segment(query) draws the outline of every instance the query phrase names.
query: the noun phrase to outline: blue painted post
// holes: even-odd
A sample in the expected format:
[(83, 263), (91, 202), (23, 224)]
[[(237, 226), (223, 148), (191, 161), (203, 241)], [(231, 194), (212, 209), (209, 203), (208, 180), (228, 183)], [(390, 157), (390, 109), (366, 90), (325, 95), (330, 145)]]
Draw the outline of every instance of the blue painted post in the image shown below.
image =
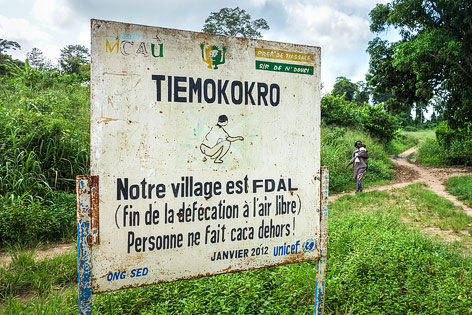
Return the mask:
[(77, 242), (78, 264), (78, 311), (79, 315), (87, 315), (91, 314), (92, 308), (91, 264), (91, 245), (98, 241), (98, 231), (95, 229), (92, 234), (92, 228), (99, 222), (93, 222), (95, 218), (98, 218), (98, 213), (94, 216), (95, 211), (98, 204), (98, 176), (91, 176), (82, 175), (76, 177), (77, 209)]
[(322, 315), (324, 311), (325, 286), (326, 276), (326, 260), (327, 246), (328, 224), (328, 203), (329, 181), (329, 167), (321, 167), (321, 188), (320, 195), (321, 199), (320, 226), (321, 230), (320, 237), (320, 257), (317, 268), (315, 291), (315, 302), (314, 315)]

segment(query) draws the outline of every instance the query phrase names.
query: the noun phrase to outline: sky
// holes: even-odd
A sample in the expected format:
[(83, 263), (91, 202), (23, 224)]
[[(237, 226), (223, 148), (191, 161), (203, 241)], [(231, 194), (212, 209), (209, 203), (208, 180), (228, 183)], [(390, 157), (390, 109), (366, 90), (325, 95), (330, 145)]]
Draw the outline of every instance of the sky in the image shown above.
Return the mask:
[[(225, 7), (235, 8), (237, 6), (247, 11), (253, 19), (264, 18), (268, 23), (271, 29), (262, 32), (262, 39), (267, 40), (317, 46), (321, 47), (322, 55), (321, 80), (324, 86), (322, 92), (330, 92), (337, 76), (344, 76), (355, 82), (365, 79), (370, 59), (366, 51), (368, 42), (376, 36), (369, 29), (370, 22), (369, 13), (377, 3), (384, 3), (388, 0), (340, 0), (336, 1), (316, 0), (244, 0), (240, 1), (180, 0), (165, 1), (161, 0), (102, 0), (0, 0), (0, 38), (19, 42), (22, 50), (6, 52), (16, 59), (24, 60), (28, 52), (35, 48), (39, 48), (47, 58), (56, 64), (61, 49), (68, 45), (79, 44), (90, 48), (90, 18), (194, 31), (201, 31), (205, 20), (211, 12), (216, 12)], [(394, 40), (398, 36), (393, 30), (381, 36), (385, 39)]]

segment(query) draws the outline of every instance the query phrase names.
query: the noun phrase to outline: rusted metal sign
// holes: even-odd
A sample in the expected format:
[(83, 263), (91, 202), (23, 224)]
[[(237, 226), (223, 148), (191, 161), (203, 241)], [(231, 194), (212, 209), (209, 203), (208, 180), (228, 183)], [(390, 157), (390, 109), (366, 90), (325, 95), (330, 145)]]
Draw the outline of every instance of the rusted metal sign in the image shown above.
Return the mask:
[(93, 293), (170, 281), (311, 260), (320, 259), (320, 49), (316, 47), (221, 36), (97, 20), (92, 20), (92, 64), (91, 165), (92, 175), (98, 176), (100, 189), (97, 233), (91, 236), (91, 280)]

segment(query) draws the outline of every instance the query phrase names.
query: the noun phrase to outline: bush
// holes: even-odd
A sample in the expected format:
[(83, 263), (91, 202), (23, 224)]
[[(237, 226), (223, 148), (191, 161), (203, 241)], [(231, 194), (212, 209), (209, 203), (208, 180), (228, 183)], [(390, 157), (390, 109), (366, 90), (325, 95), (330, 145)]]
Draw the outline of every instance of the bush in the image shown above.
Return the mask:
[(436, 138), (443, 152), (447, 157), (444, 161), (444, 164), (451, 165), (472, 165), (472, 123), (466, 123), (463, 128), (453, 129), (448, 126), (445, 121), (437, 126), (436, 131)]
[(370, 133), (370, 134), (387, 142), (391, 140), (398, 134), (400, 125), (398, 120), (396, 116), (391, 115), (386, 112), (382, 104), (381, 105), (373, 106), (369, 104), (365, 103), (360, 109), (361, 124), (362, 128)]
[(429, 166), (460, 165), (472, 165), (472, 124), (462, 129), (450, 129), (447, 124), (443, 122), (436, 129), (436, 140), (426, 140), (420, 147), (418, 153), (418, 163)]
[(76, 212), (74, 191), (76, 174), (89, 174), (89, 87), (78, 80), (76, 76), (59, 74), (55, 71), (41, 71), (33, 69), (26, 63), (24, 68), (17, 67), (10, 70), (10, 75), (0, 77), (0, 103), (0, 218), (0, 248), (7, 243), (33, 244), (42, 241), (52, 241), (58, 239), (72, 237), (75, 233)]
[(327, 124), (332, 124), (342, 126), (355, 127), (360, 125), (359, 115), (357, 115), (357, 104), (350, 102), (345, 100), (343, 96), (335, 96), (328, 94), (323, 96), (321, 100), (321, 117), (323, 122)]
[(407, 134), (401, 133), (402, 134), (398, 134), (395, 138), (390, 141), (386, 143), (384, 147), (387, 154), (392, 155), (396, 155), (402, 153), (408, 149), (418, 144), (419, 140), (412, 136)]
[(366, 103), (360, 106), (353, 102), (346, 101), (343, 96), (335, 96), (328, 94), (321, 99), (321, 114), (322, 120), (325, 124), (341, 126), (353, 128), (358, 128), (370, 133), (372, 136), (385, 142), (392, 140), (397, 134), (400, 126), (399, 119), (395, 116), (391, 115), (384, 109), (383, 105), (374, 106)]
[(416, 162), (423, 165), (430, 166), (440, 166), (448, 164), (446, 153), (442, 147), (441, 147), (436, 139), (427, 139), (419, 146), (418, 153)]
[[(451, 143), (447, 150), (448, 164), (453, 165), (461, 165), (472, 166), (472, 138), (468, 139), (454, 139)], [(472, 133), (471, 136), (472, 137)]]
[(446, 184), (446, 189), (452, 194), (456, 196), (470, 206), (472, 206), (472, 176), (457, 176), (449, 178)]
[(76, 233), (76, 217), (75, 194), (57, 193), (48, 197), (48, 201), (32, 200), (28, 200), (10, 197), (0, 197), (0, 216), (2, 219), (0, 222), (0, 248), (10, 244), (34, 245), (40, 242), (44, 242), (70, 238)]
[[(46, 80), (52, 79), (51, 88), (38, 88), (27, 85), (27, 79), (33, 75), (29, 75), (25, 77), (17, 76), (8, 80), (4, 78), (0, 86), (10, 92), (0, 96), (0, 195), (10, 194), (21, 197), (24, 193), (42, 197), (52, 189), (73, 190), (75, 186), (75, 175), (80, 174), (87, 174), (89, 165), (89, 96), (88, 88), (74, 81), (72, 83), (60, 76), (56, 79), (45, 76)], [(41, 72), (30, 68), (30, 72)]]

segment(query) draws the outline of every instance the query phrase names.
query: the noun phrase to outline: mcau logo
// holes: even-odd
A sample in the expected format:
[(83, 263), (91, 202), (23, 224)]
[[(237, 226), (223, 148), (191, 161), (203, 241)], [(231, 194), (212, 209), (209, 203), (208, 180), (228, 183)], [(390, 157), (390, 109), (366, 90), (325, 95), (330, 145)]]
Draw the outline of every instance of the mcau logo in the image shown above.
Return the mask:
[[(151, 56), (155, 58), (163, 57), (164, 47), (162, 43), (159, 43), (154, 39), (147, 38), (139, 34), (124, 34), (116, 36), (106, 36), (109, 37), (106, 39), (105, 46), (106, 52), (112, 53), (115, 52), (116, 54), (120, 53), (124, 56), (134, 55), (135, 56), (142, 56), (147, 57)], [(111, 43), (108, 38), (116, 39), (114, 43), (111, 39)]]
[(222, 47), (221, 50), (218, 46), (212, 45), (210, 45), (205, 48), (205, 45), (201, 42), (200, 46), (202, 54), (202, 60), (206, 63), (208, 64), (208, 68), (211, 69), (218, 69), (218, 65), (225, 64), (226, 47)]

